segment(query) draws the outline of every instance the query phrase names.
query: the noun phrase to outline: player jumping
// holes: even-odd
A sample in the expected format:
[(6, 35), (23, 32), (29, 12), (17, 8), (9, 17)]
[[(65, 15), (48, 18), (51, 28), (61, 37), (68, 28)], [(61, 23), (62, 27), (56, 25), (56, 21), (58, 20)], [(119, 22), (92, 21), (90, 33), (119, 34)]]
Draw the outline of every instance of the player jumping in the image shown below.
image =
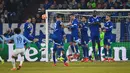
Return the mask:
[(24, 30), (23, 35), (28, 39), (35, 42), (36, 45), (39, 50), (41, 50), (41, 44), (37, 41), (40, 41), (32, 35), (33, 30), (32, 32), (33, 28), (33, 27), (31, 23), (31, 18), (28, 18), (24, 25)]
[[(88, 21), (89, 25), (91, 34), (90, 33), (91, 36), (92, 46), (95, 59), (95, 60), (99, 60), (97, 59), (101, 60), (101, 56), (100, 43), (100, 30), (99, 32), (100, 28), (100, 24), (99, 21), (100, 23), (99, 17), (96, 16), (96, 11), (94, 11), (93, 16), (94, 17), (90, 17), (89, 22)], [(96, 49), (95, 48), (97, 42), (98, 46), (98, 50), (99, 54), (97, 57), (96, 53)]]
[[(54, 31), (52, 35), (52, 39), (54, 40), (53, 53), (53, 59), (54, 65), (52, 66), (56, 66), (56, 55), (55, 55), (57, 51), (58, 58), (62, 59), (64, 62), (64, 66), (68, 66), (68, 63), (66, 62), (67, 60), (65, 53), (64, 54), (63, 43), (64, 34), (63, 25), (61, 21), (63, 19), (58, 15), (56, 18), (56, 23), (54, 25)], [(62, 57), (61, 55), (62, 52)]]
[[(104, 41), (104, 48), (105, 56), (104, 61), (108, 60), (109, 61), (114, 61), (112, 57), (112, 51), (111, 47), (112, 39), (112, 35), (113, 23), (112, 24), (111, 19), (109, 15), (107, 15), (106, 18), (106, 23), (104, 25), (104, 30), (103, 31), (105, 32)], [(108, 51), (109, 54), (107, 54)]]
[(71, 14), (70, 17), (71, 21), (72, 20), (70, 24), (69, 23), (69, 27), (71, 30), (71, 36), (72, 36), (70, 44), (71, 48), (73, 53), (72, 54), (76, 60), (79, 56), (78, 47), (78, 43), (80, 43), (78, 32), (78, 23), (79, 23), (74, 14)]
[(88, 47), (89, 38), (88, 35), (88, 27), (87, 18), (84, 16), (82, 16), (81, 23), (80, 22), (81, 34), (81, 43), (83, 51), (83, 55), (84, 57), (82, 61), (80, 62), (88, 62), (89, 60), (88, 56), (89, 58)]
[(16, 28), (14, 29), (15, 35), (11, 36), (13, 37), (7, 38), (3, 37), (4, 40), (14, 40), (14, 44), (16, 48), (13, 52), (12, 58), (12, 62), (13, 68), (11, 70), (20, 70), (21, 66), (22, 68), (23, 60), (21, 60), (19, 65), (17, 69), (16, 69), (15, 60), (20, 53), (21, 57), (24, 57), (25, 48), (24, 47), (24, 41), (27, 41), (28, 43), (32, 42), (30, 41), (25, 37), (21, 34), (20, 35), (21, 31), (20, 28)]

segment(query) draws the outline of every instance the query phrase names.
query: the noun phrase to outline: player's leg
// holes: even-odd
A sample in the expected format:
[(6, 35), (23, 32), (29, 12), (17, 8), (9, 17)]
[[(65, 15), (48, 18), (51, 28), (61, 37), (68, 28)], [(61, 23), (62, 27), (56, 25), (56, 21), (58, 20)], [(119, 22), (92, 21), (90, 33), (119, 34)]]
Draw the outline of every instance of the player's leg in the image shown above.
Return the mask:
[(73, 53), (72, 54), (73, 56), (76, 52), (74, 42), (75, 41), (73, 36), (71, 36), (71, 39), (70, 46)]
[(108, 54), (109, 52), (108, 57), (108, 61), (114, 61), (113, 57), (112, 59), (112, 55), (111, 42), (111, 38), (109, 38), (108, 41)]
[(3, 65), (4, 61), (0, 55), (0, 60)]
[(10, 70), (16, 70), (16, 68), (15, 59), (16, 59), (19, 52), (17, 48), (16, 50), (15, 48), (14, 53), (12, 56), (12, 62), (11, 60), (13, 68)]
[(103, 61), (104, 61), (108, 60), (107, 51), (107, 45), (104, 45), (104, 52), (105, 56)]
[(57, 48), (57, 44), (54, 44), (53, 49), (53, 59), (54, 65), (52, 66), (56, 66), (56, 54)]
[(67, 58), (65, 53), (63, 49), (62, 54), (63, 59), (64, 57), (64, 66), (69, 66), (69, 64), (67, 62)]
[(92, 37), (92, 45), (94, 56), (95, 60), (96, 58), (96, 48), (95, 50), (96, 41), (94, 37)]
[[(24, 60), (25, 59), (21, 58), (20, 64), (19, 65), (17, 69), (18, 70), (20, 70), (23, 64)], [(20, 52), (21, 56), (22, 57), (24, 57), (25, 49), (24, 48), (19, 50), (21, 50), (21, 54)]]
[(101, 50), (100, 41), (100, 37), (98, 35), (96, 38), (96, 41), (98, 45), (98, 51), (99, 55), (98, 53), (98, 59), (101, 60)]
[(75, 53), (74, 46), (73, 42), (70, 42), (70, 45), (72, 52), (73, 55)]
[[(81, 37), (81, 41), (83, 53), (84, 58), (83, 59), (81, 62), (87, 62), (89, 60), (88, 57), (88, 44), (87, 46), (88, 40), (85, 40), (88, 38), (84, 37), (86, 38)], [(86, 43), (85, 44), (85, 42), (86, 42)]]
[(64, 59), (61, 55), (63, 47), (60, 45), (58, 45), (57, 48), (57, 56), (58, 56), (57, 60), (61, 61), (65, 60)]

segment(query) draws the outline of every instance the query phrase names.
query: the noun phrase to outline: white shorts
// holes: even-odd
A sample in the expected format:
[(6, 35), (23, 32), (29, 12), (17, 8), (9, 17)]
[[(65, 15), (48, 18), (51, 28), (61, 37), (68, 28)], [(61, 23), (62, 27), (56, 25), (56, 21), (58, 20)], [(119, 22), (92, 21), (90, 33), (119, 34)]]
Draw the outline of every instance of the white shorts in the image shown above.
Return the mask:
[(21, 56), (24, 56), (25, 50), (25, 48), (21, 48), (23, 49), (15, 49), (13, 52), (13, 56), (17, 57), (20, 53)]

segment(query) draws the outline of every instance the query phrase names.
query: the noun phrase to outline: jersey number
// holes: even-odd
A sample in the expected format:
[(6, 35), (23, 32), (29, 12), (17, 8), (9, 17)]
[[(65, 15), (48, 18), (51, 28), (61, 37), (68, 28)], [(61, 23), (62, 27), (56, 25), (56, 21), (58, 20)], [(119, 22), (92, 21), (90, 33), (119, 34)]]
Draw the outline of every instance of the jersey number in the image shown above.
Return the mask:
[(21, 37), (17, 37), (17, 43), (22, 43), (22, 38)]

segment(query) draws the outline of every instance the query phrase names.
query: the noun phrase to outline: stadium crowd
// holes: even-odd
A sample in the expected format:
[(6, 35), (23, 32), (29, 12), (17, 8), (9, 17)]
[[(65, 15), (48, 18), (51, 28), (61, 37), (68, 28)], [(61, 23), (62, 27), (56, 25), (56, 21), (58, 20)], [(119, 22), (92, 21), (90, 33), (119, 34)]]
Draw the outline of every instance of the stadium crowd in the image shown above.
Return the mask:
[[(38, 9), (38, 11), (36, 15), (32, 15), (33, 23), (37, 23), (44, 22), (43, 20), (42, 22), (41, 15), (44, 14), (45, 14), (45, 10), (48, 9), (129, 9), (130, 7), (130, 0), (62, 0), (62, 2), (60, 3), (57, 2), (60, 0), (44, 0), (44, 3), (39, 5), (41, 6)], [(28, 7), (28, 4), (33, 0), (0, 0), (0, 22), (3, 23), (20, 23), (24, 21), (21, 17), (23, 14), (23, 10)], [(117, 16), (121, 14), (119, 14), (115, 14)], [(123, 15), (129, 15), (127, 14), (122, 14)]]

